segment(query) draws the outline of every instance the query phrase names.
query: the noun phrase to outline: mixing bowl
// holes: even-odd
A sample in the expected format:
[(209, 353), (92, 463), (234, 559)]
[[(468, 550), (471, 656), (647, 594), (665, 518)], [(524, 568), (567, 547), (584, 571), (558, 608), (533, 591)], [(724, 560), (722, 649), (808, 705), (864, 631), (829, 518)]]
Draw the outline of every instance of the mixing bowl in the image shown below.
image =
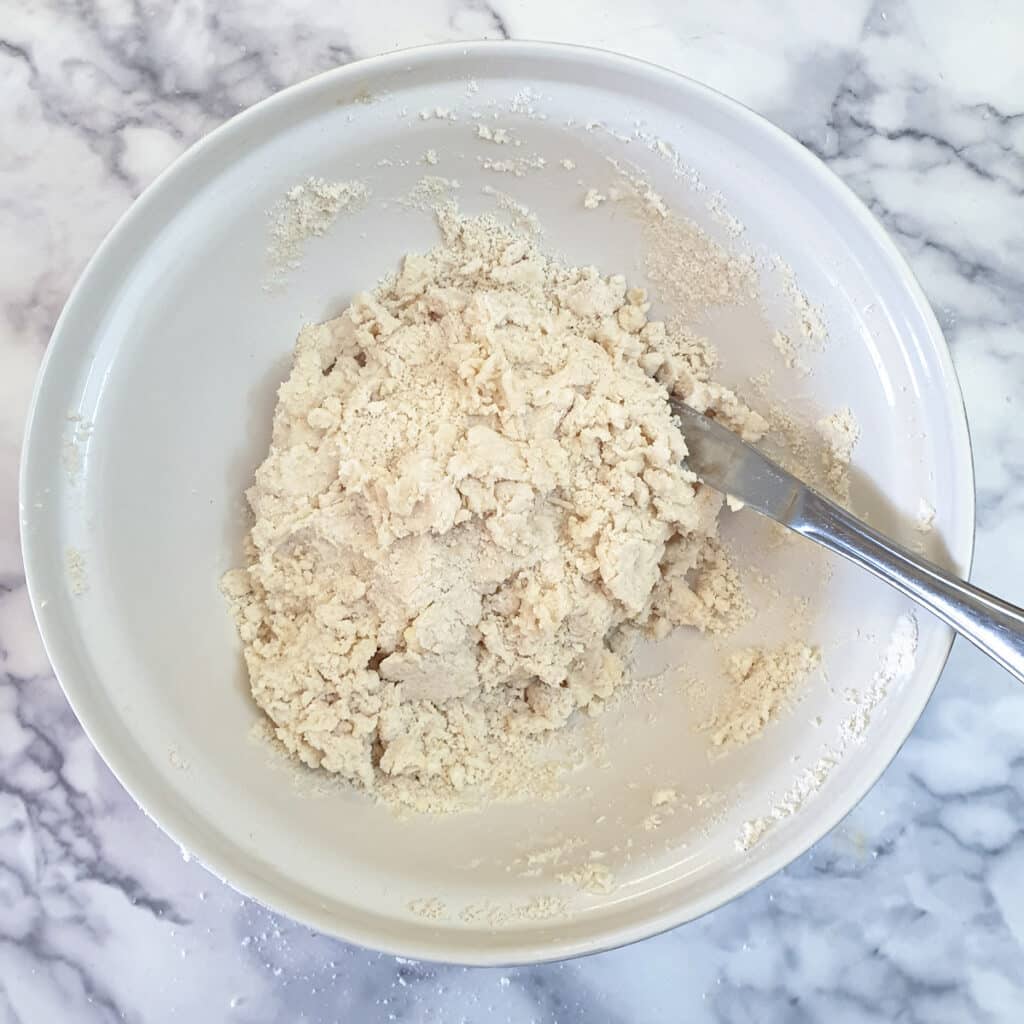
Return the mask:
[[(564, 797), (453, 816), (400, 818), (354, 791), (301, 778), (250, 734), (260, 717), (249, 695), (239, 642), (218, 585), (223, 571), (241, 563), (246, 520), (243, 493), (268, 446), (271, 410), (300, 325), (339, 313), (356, 290), (371, 287), (405, 253), (436, 241), (434, 220), (410, 192), (426, 173), (443, 178), (467, 211), (518, 202), (537, 215), (545, 245), (569, 259), (644, 279), (644, 239), (638, 221), (612, 201), (587, 210), (586, 189), (606, 190), (616, 174), (642, 175), (668, 204), (759, 261), (769, 315), (793, 295), (785, 265), (829, 326), (829, 343), (808, 355), (810, 374), (788, 373), (758, 325), (728, 316), (708, 325), (722, 358), (721, 377), (804, 418), (849, 405), (862, 428), (853, 468), (852, 506), (901, 538), (922, 540), (956, 569), (968, 569), (973, 537), (973, 481), (966, 423), (949, 354), (925, 298), (891, 242), (857, 199), (804, 148), (740, 105), (676, 74), (616, 55), (550, 44), (481, 44), (432, 47), (360, 61), (286, 90), (233, 119), (190, 150), (141, 197), (103, 244), (78, 283), (53, 334), (30, 414), (21, 479), (24, 554), (33, 606), (54, 669), (97, 750), (147, 813), (214, 872), (240, 890), (323, 931), (405, 956), (475, 963), (527, 962), (585, 953), (650, 935), (715, 908), (789, 863), (836, 824), (876, 780), (918, 719), (948, 654), (951, 632), (923, 616), (914, 622), (900, 597), (848, 566), (817, 566), (804, 542), (782, 543), (748, 511), (731, 516), (725, 528), (738, 552), (763, 568), (771, 587), (752, 584), (751, 601), (762, 609), (747, 639), (767, 644), (796, 629), (822, 648), (823, 664), (794, 708), (744, 749), (718, 757), (693, 727), (702, 676), (714, 679), (722, 651), (689, 630), (644, 653), (644, 670), (658, 681), (577, 733), (599, 739), (605, 751), (568, 777)], [(302, 265), (268, 280), (268, 210), (308, 176), (365, 182), (371, 196), (301, 248)], [(860, 737), (830, 762), (852, 694), (866, 694), (881, 681), (887, 691)], [(602, 856), (613, 881), (608, 891), (587, 892), (560, 878), (577, 856)], [(913, 641), (914, 663), (885, 675), (885, 650), (894, 633)], [(913, 532), (921, 501), (936, 509), (932, 534)], [(505, 128), (511, 141), (499, 147), (480, 125)], [(658, 790), (675, 791), (653, 821)]]

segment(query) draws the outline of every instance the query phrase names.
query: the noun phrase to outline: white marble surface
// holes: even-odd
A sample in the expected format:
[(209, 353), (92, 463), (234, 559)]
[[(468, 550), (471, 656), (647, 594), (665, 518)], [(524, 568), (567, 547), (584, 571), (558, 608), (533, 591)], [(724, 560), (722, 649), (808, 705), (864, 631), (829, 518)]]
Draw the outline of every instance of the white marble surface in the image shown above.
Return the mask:
[(875, 789), (836, 831), (789, 869), (727, 908), (663, 937), (587, 960), (525, 970), (462, 970), (397, 961), (327, 939), (242, 899), (191, 862), (136, 809), (91, 750), (50, 672), (28, 608), (17, 541), (16, 470), (21, 429), (33, 378), (60, 306), (93, 248), (140, 190), (186, 146), (242, 107), (315, 72), (364, 55), (423, 42), (484, 36), (557, 39), (618, 49), (669, 65), (727, 92), (775, 120), (823, 157), (877, 212), (909, 258), (936, 308), (956, 357), (974, 439), (980, 504), (976, 580), (1024, 604), (1024, 432), (1017, 420), (1024, 397), (1024, 172), (1024, 7), (1017, 0), (850, 2), (609, 0), (381, 0), (375, 4), (217, 0), (159, 4), (154, 0), (0, 0), (0, 715), (0, 1022), (326, 1021), (812, 1021), (1020, 1021), (1024, 1005), (1024, 690), (959, 643), (933, 701), (911, 739)]

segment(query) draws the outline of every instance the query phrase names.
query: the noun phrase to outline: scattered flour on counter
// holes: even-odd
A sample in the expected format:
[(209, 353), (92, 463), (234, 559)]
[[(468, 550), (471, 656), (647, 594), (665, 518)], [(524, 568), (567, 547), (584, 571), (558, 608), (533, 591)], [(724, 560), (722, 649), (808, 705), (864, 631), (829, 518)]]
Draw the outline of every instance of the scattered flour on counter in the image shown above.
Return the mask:
[(324, 235), (342, 211), (353, 209), (367, 200), (369, 191), (364, 183), (353, 181), (329, 182), (312, 176), (306, 182), (292, 187), (270, 212), (270, 242), (267, 249), (271, 267), (269, 284), (281, 285), (289, 272), (300, 266), (303, 248), (308, 239)]
[(489, 217), (465, 219), (449, 207), (440, 213), (444, 243), (425, 255), (412, 255), (372, 293), (360, 293), (339, 319), (300, 332), (291, 377), (280, 389), (270, 452), (247, 495), (254, 513), (246, 567), (224, 577), (245, 650), (254, 698), (272, 720), (277, 738), (303, 763), (336, 774), (389, 803), (435, 812), (463, 807), (465, 793), (480, 799), (536, 793), (535, 738), (563, 729), (576, 709), (597, 713), (626, 676), (633, 638), (687, 624), (713, 630), (739, 589), (714, 540), (723, 497), (699, 485), (682, 464), (685, 449), (666, 402), (670, 390), (755, 440), (766, 424), (730, 391), (712, 382), (691, 339), (647, 318), (646, 294), (591, 268), (568, 268), (543, 255), (529, 238)]
[(608, 197), (594, 188), (589, 188), (585, 194), (583, 200), (583, 206), (587, 209), (596, 209), (601, 203), (606, 201)]

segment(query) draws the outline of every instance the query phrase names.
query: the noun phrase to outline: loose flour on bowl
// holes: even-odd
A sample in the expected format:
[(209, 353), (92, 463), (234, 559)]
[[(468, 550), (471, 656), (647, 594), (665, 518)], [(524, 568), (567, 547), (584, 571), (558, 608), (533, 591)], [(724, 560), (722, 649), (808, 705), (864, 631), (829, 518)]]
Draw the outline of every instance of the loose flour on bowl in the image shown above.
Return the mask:
[(620, 277), (562, 264), (539, 252), (534, 239), (489, 217), (463, 218), (450, 205), (438, 214), (444, 242), (426, 254), (409, 254), (397, 274), (357, 297), (339, 318), (300, 332), (291, 375), (279, 391), (271, 448), (247, 495), (254, 515), (246, 566), (224, 577), (244, 647), (254, 698), (272, 722), (277, 739), (306, 764), (336, 774), (384, 800), (423, 810), (452, 808), (464, 793), (504, 796), (528, 791), (534, 777), (528, 754), (536, 739), (562, 729), (576, 710), (597, 713), (626, 677), (632, 642), (684, 624), (711, 631), (728, 620), (740, 598), (734, 575), (715, 540), (722, 499), (685, 468), (686, 445), (669, 413), (670, 391), (754, 441), (767, 429), (764, 419), (712, 379), (702, 344), (682, 328), (648, 320), (647, 296)]

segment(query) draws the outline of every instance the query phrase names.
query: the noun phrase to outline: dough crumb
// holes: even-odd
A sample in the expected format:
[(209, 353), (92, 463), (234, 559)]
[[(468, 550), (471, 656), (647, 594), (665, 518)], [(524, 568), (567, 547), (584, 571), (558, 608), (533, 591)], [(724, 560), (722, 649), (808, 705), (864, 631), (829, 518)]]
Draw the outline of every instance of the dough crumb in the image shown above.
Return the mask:
[(66, 572), (71, 592), (75, 596), (80, 596), (86, 593), (89, 588), (85, 558), (82, 552), (74, 547), (68, 547), (65, 552), (65, 562)]
[[(799, 773), (789, 788), (779, 797), (773, 799), (768, 813), (745, 822), (733, 844), (738, 851), (748, 851), (778, 823), (793, 815), (825, 785), (833, 770), (853, 745), (863, 742), (873, 713), (881, 704), (893, 684), (908, 677), (915, 667), (918, 638), (917, 620), (912, 613), (897, 618), (880, 666), (868, 688), (862, 692), (850, 691), (845, 698), (855, 709), (840, 725), (838, 741), (834, 746), (826, 744), (814, 764)], [(822, 719), (816, 717), (811, 724), (820, 728)]]
[(773, 651), (750, 648), (736, 652), (728, 660), (727, 671), (733, 685), (701, 727), (711, 733), (711, 742), (716, 746), (734, 746), (746, 743), (760, 732), (792, 698), (794, 692), (820, 661), (820, 651), (798, 641), (789, 643)]
[(565, 884), (573, 886), (585, 892), (601, 895), (610, 893), (614, 888), (614, 876), (608, 866), (598, 861), (590, 861), (557, 875), (557, 879)]
[(936, 509), (922, 497), (919, 501), (918, 512), (916, 518), (914, 527), (917, 532), (924, 534), (932, 531), (936, 515)]
[(776, 330), (771, 337), (771, 342), (782, 358), (787, 368), (805, 372), (806, 368), (799, 358), (797, 348), (789, 334)]
[(825, 445), (822, 455), (823, 465), (827, 482), (836, 497), (842, 502), (848, 502), (850, 495), (849, 469), (853, 451), (859, 438), (860, 428), (849, 407), (844, 407), (819, 421), (818, 428)]
[(448, 917), (448, 911), (444, 902), (436, 897), (420, 897), (410, 901), (407, 905), (407, 909), (416, 916), (430, 920), (442, 920)]
[(476, 125), (478, 137), (484, 140), (492, 142), (499, 145), (509, 144), (515, 142), (512, 135), (507, 129), (499, 127), (493, 128), (483, 123)]
[(424, 121), (432, 119), (450, 121), (455, 121), (458, 119), (456, 113), (449, 108), (441, 106), (424, 109), (419, 112), (419, 118)]
[(537, 896), (521, 904), (501, 904), (490, 902), (466, 905), (458, 915), (464, 923), (485, 923), (492, 928), (498, 928), (526, 920), (546, 920), (559, 917), (566, 917), (570, 908), (565, 900), (554, 896)]

